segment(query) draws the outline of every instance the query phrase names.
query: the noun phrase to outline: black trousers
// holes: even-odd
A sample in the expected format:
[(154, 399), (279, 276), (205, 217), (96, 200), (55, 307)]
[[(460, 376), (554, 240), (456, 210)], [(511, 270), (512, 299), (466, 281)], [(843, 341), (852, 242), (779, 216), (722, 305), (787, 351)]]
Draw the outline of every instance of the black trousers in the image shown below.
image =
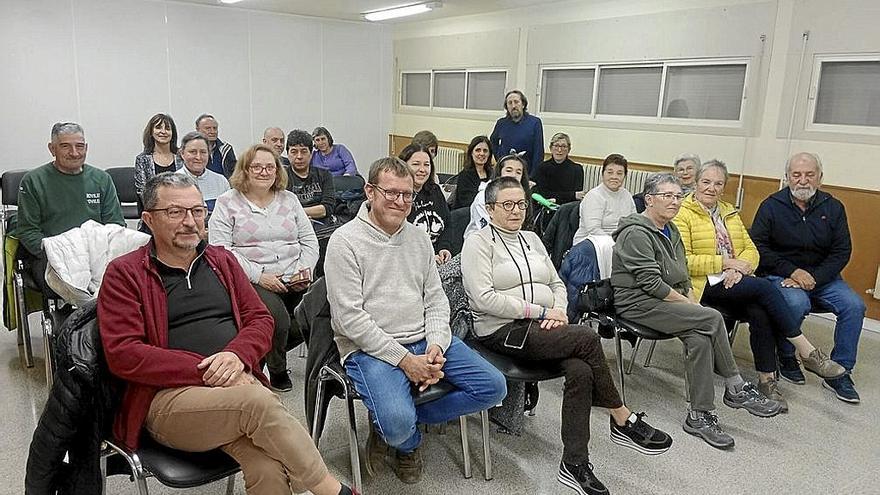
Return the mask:
[(298, 327), (293, 321), (291, 316), (296, 306), (302, 299), (304, 292), (298, 292), (290, 291), (286, 293), (276, 293), (254, 284), (257, 293), (271, 314), (275, 322), (272, 347), (266, 357), (266, 362), (270, 373), (281, 374), (287, 371), (287, 352), (302, 343), (304, 340)]
[[(551, 330), (542, 330), (536, 320), (515, 320), (488, 336), (480, 339), (481, 343), (493, 351), (523, 360), (532, 361), (560, 360), (565, 373), (564, 391), (561, 415), (561, 434), (563, 445), (563, 461), (573, 464), (579, 464), (588, 460), (588, 446), (590, 435), (590, 410), (593, 405), (611, 409), (624, 406), (614, 383), (598, 335), (587, 326), (573, 325), (564, 325)], [(512, 330), (515, 336), (530, 324), (532, 325), (522, 350), (504, 346), (505, 339)]]

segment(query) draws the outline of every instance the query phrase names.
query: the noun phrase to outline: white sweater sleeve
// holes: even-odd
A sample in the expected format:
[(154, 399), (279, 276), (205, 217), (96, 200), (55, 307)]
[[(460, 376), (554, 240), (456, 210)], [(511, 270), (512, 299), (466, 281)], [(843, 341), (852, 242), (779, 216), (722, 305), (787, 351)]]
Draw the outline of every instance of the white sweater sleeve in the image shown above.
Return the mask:
[(231, 195), (225, 194), (217, 198), (216, 204), (209, 220), (208, 239), (210, 244), (221, 246), (232, 252), (240, 265), (247, 275), (249, 280), (253, 283), (258, 283), (263, 270), (260, 265), (249, 260), (237, 252), (233, 245), (233, 233), (235, 221), (230, 211), (229, 203), (232, 199)]

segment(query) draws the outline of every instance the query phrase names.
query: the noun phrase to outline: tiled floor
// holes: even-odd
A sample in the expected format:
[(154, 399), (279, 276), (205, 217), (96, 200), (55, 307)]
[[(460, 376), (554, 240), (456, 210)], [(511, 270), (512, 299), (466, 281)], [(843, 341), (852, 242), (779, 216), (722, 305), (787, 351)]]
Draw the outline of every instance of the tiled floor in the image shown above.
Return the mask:
[[(638, 366), (627, 380), (627, 394), (632, 408), (649, 412), (648, 421), (672, 434), (675, 442), (669, 453), (651, 458), (612, 444), (608, 437), (608, 417), (604, 410), (593, 409), (591, 456), (597, 474), (615, 494), (790, 494), (880, 494), (880, 433), (878, 409), (880, 402), (880, 334), (864, 332), (855, 379), (863, 403), (855, 406), (840, 402), (820, 386), (820, 381), (810, 374), (806, 386), (781, 385), (790, 403), (791, 413), (764, 420), (719, 404), (720, 423), (737, 439), (735, 451), (721, 452), (682, 432), (680, 425), (685, 409), (681, 346), (672, 342), (658, 344), (651, 369)], [(364, 482), (368, 494), (574, 494), (555, 480), (561, 449), (559, 433), (562, 379), (542, 384), (538, 415), (526, 419), (527, 426), (521, 438), (492, 433), (493, 481), (484, 481), (478, 417), (471, 418), (469, 433), (474, 473), (472, 480), (462, 477), (460, 442), (457, 425), (449, 425), (445, 434), (429, 433), (424, 446), (426, 469), (420, 485), (402, 485), (388, 471)], [(0, 494), (21, 494), (29, 442), (46, 398), (41, 349), (36, 367), (23, 370), (13, 332), (0, 334), (0, 418)], [(334, 400), (320, 449), (332, 471), (342, 480), (350, 480), (345, 416), (341, 402)], [(298, 418), (303, 419), (302, 379), (305, 361), (290, 353), (295, 390), (283, 396), (285, 402)], [(807, 335), (818, 345), (830, 350), (831, 324), (824, 320), (810, 320), (805, 326)], [(742, 327), (734, 349), (746, 377), (753, 376), (747, 329)], [(137, 489), (124, 477), (113, 477), (108, 484), (108, 494), (135, 494)], [(150, 481), (151, 493), (224, 493), (222, 483), (187, 492), (168, 489)], [(614, 350), (608, 341), (605, 351), (614, 370)], [(359, 405), (361, 431), (365, 432), (366, 416)], [(245, 493), (239, 477), (237, 493)], [(716, 381), (719, 398), (722, 385)]]

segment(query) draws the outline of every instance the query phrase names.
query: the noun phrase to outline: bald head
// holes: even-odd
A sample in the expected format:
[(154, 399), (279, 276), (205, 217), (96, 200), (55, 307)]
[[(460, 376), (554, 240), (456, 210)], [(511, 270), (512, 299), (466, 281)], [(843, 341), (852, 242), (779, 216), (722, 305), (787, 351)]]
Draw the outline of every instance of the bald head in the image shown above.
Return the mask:
[(262, 143), (270, 147), (280, 156), (284, 150), (285, 139), (283, 130), (277, 127), (267, 127), (264, 132)]

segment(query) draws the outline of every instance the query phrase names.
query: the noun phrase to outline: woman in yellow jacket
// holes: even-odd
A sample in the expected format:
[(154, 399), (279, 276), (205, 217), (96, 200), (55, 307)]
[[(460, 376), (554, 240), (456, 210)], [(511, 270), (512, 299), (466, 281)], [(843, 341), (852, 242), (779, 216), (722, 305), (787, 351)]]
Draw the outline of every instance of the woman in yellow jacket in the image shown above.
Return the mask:
[(704, 305), (718, 308), (749, 323), (751, 347), (759, 380), (758, 389), (766, 396), (783, 404), (783, 411), (787, 411), (787, 404), (779, 391), (776, 376), (776, 346), (779, 339), (787, 339), (796, 347), (798, 356), (806, 369), (824, 378), (839, 376), (846, 370), (819, 349), (815, 348), (800, 331), (799, 322), (776, 286), (768, 280), (752, 275), (758, 265), (759, 255), (736, 209), (720, 199), (729, 176), (726, 165), (719, 160), (709, 160), (699, 168), (694, 192), (686, 197), (674, 221), (680, 231), (685, 250), (695, 298)]

